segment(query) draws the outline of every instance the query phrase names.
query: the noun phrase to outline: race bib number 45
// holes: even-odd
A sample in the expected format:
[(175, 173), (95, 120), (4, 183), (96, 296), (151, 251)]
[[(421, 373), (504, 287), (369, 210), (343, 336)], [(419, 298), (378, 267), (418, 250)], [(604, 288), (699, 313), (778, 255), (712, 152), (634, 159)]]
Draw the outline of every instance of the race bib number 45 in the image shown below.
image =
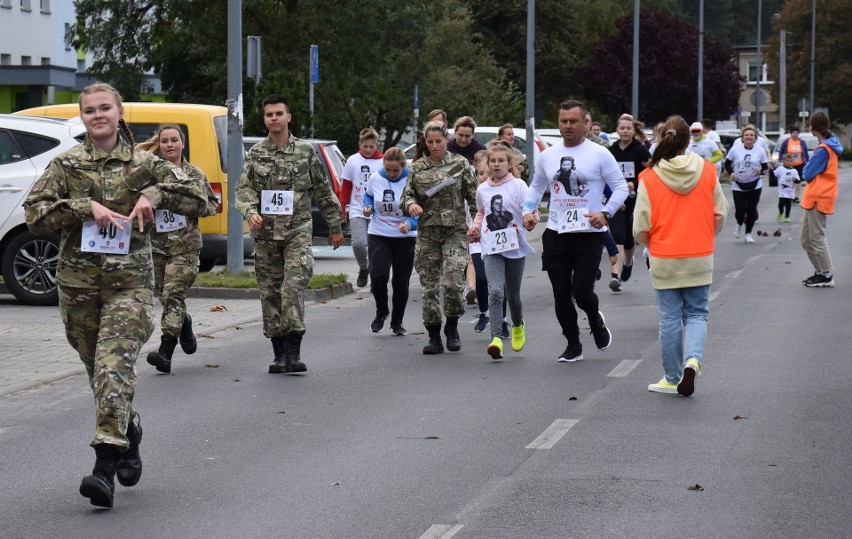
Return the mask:
[(590, 225), (586, 214), (588, 214), (588, 208), (584, 207), (580, 208), (575, 208), (559, 210), (554, 215), (558, 233), (565, 233), (581, 231), (590, 229)]
[(261, 213), (265, 215), (293, 215), (294, 192), (287, 190), (261, 190)]
[(128, 254), (129, 252), (131, 233), (133, 222), (125, 224), (123, 231), (113, 224), (103, 227), (99, 227), (95, 221), (86, 221), (83, 225), (82, 232), (81, 251), (108, 254)]
[(488, 231), (481, 235), (482, 252), (489, 254), (495, 254), (517, 249), (518, 247), (518, 234), (517, 229), (513, 227), (503, 229), (494, 231)]
[(186, 227), (187, 225), (186, 217), (180, 214), (175, 213), (169, 210), (157, 209), (155, 212), (155, 224), (157, 232), (166, 232), (178, 230)]

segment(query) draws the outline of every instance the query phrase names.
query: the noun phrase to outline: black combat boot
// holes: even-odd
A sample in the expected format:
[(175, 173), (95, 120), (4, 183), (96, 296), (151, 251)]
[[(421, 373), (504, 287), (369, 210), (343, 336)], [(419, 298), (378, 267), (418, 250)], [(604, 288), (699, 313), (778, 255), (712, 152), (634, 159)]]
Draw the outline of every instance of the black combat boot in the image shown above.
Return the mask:
[(95, 506), (112, 508), (114, 497), (114, 478), (120, 455), (120, 450), (116, 445), (100, 444), (94, 447), (96, 454), (96, 462), (92, 474), (83, 478), (79, 490), (81, 495), (90, 499), (90, 503)]
[(447, 339), (447, 350), (452, 351), (459, 351), (461, 348), (460, 336), (458, 332), (458, 323), (459, 317), (452, 317), (448, 316), (444, 330), (445, 335)]
[(444, 353), (444, 347), (440, 335), (441, 325), (435, 325), (433, 326), (426, 326), (429, 336), (429, 342), (423, 349), (423, 354), (429, 355), (434, 354), (440, 354)]
[(284, 373), (288, 372), (286, 369), (286, 357), (288, 346), (285, 337), (279, 336), (277, 337), (272, 337), (271, 339), (274, 352), (274, 362), (269, 365), (269, 373)]
[(184, 353), (190, 355), (196, 352), (197, 348), (197, 341), (192, 329), (192, 320), (189, 314), (186, 312), (179, 336), (179, 340), (180, 346)]
[(290, 334), (284, 337), (287, 343), (286, 354), (286, 358), (285, 373), (295, 373), (306, 372), (306, 365), (300, 360), (300, 349), (302, 338), (302, 334)]
[(163, 334), (161, 337), (161, 344), (158, 351), (149, 353), (147, 357), (147, 361), (150, 365), (155, 366), (157, 371), (164, 373), (171, 373), (171, 361), (174, 350), (178, 343), (178, 337)]
[(143, 432), (138, 414), (135, 419), (129, 422), (126, 435), (130, 442), (129, 449), (120, 454), (116, 472), (116, 476), (120, 484), (124, 486), (129, 487), (136, 485), (141, 477), (142, 469), (142, 463), (139, 451), (139, 446), (141, 442)]

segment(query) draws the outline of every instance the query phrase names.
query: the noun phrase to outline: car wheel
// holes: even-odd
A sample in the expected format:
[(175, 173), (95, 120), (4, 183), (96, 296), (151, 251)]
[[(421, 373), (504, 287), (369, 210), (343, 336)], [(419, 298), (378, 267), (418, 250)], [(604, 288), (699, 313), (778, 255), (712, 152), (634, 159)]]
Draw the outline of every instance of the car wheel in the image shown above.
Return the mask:
[(7, 246), (2, 264), (2, 272), (6, 286), (11, 294), (24, 304), (38, 306), (56, 305), (58, 301), (58, 289), (56, 281), (56, 273), (60, 255), (59, 246), (59, 239), (57, 235), (40, 236), (24, 231), (13, 238)]
[(217, 260), (216, 258), (201, 258), (199, 261), (199, 268), (200, 272), (209, 272), (215, 267)]

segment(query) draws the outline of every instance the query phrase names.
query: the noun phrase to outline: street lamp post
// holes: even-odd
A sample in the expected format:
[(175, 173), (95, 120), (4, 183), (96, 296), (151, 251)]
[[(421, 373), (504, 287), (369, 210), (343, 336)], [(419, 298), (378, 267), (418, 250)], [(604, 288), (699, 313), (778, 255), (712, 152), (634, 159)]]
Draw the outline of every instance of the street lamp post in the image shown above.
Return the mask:
[(812, 0), (812, 5), (811, 51), (810, 60), (810, 110), (812, 113), (815, 109), (815, 94), (814, 90), (815, 72), (815, 36), (816, 14), (816, 0)]
[(780, 59), (779, 74), (779, 136), (784, 132), (786, 125), (786, 33), (783, 27), (780, 31), (780, 50), (779, 57)]

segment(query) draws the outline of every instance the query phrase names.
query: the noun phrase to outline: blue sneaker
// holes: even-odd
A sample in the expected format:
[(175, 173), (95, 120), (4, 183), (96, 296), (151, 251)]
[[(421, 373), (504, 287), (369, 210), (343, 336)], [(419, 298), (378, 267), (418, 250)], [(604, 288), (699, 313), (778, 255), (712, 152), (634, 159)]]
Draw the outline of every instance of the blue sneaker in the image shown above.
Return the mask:
[(475, 316), (479, 319), (478, 320), (473, 330), (478, 333), (483, 333), (488, 326), (490, 320), (488, 316), (482, 313)]

